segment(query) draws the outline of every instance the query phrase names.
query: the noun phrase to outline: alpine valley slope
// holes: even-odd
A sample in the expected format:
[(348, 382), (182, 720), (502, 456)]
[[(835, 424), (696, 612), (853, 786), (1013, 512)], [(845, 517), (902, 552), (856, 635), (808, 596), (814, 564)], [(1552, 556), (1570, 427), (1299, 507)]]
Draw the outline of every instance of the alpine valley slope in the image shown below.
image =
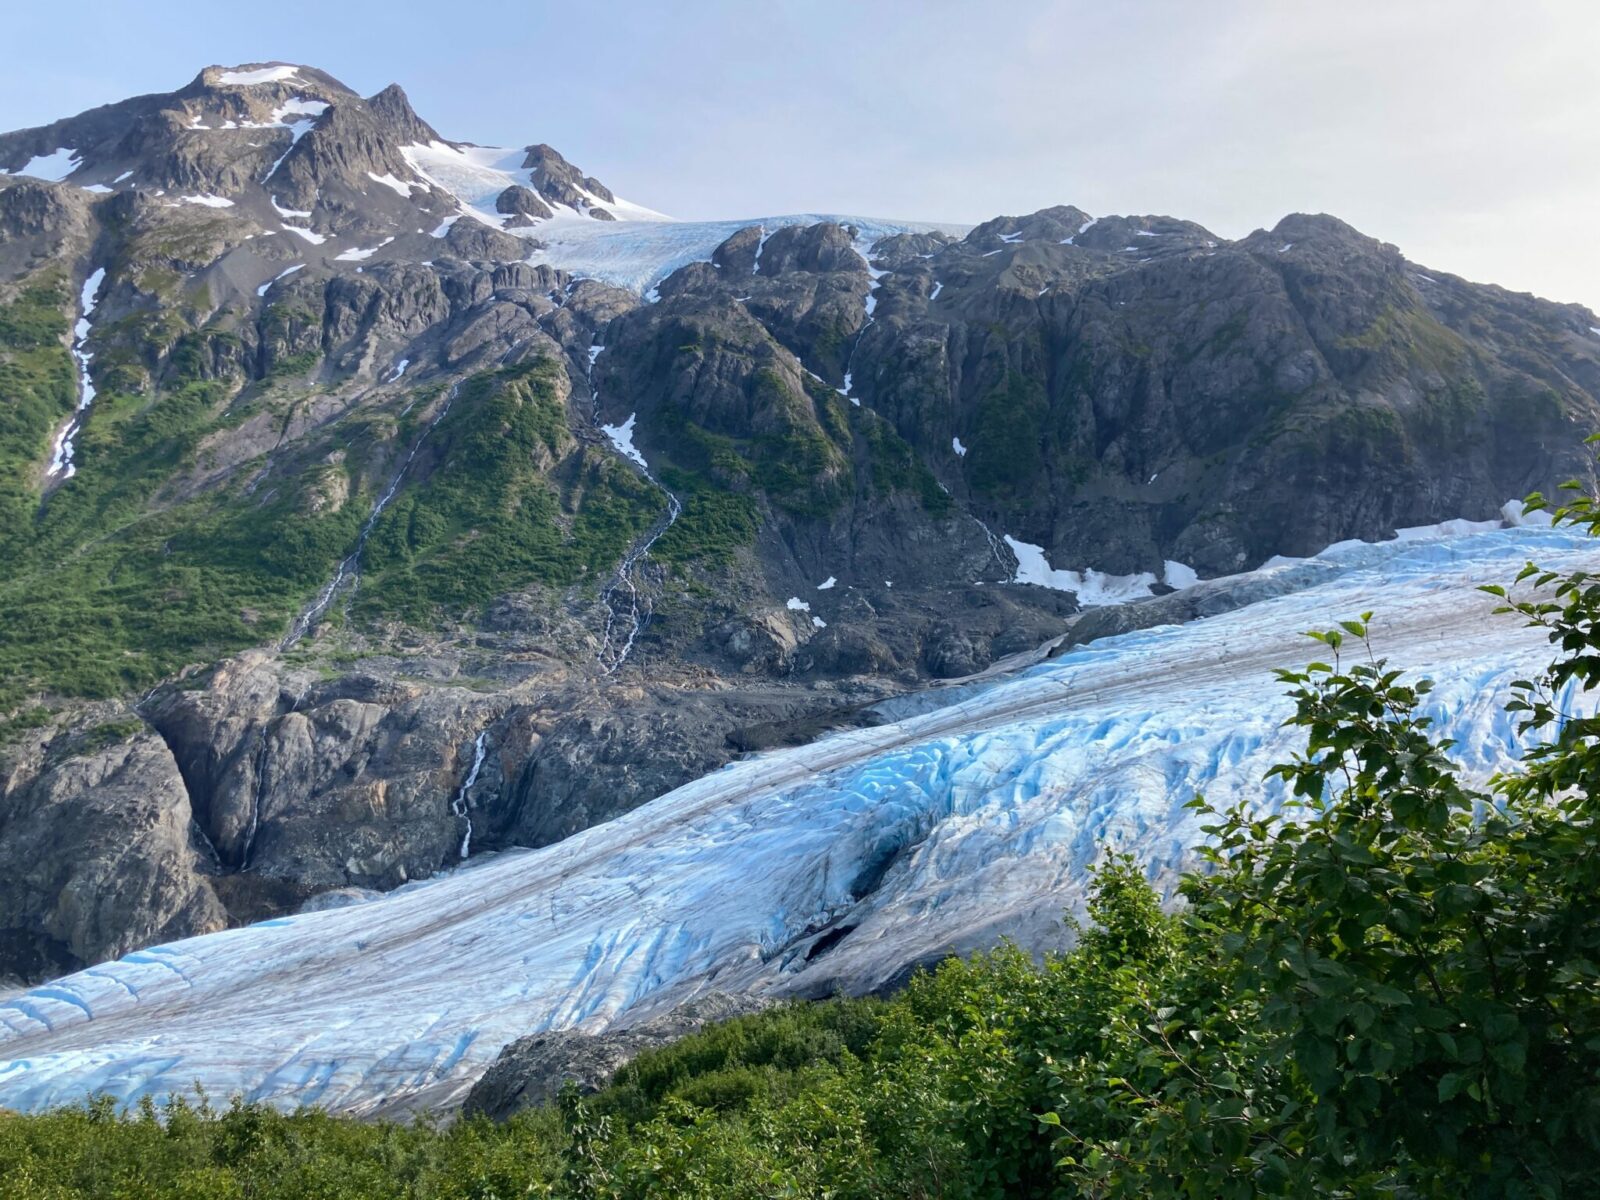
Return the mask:
[(1424, 534), (1377, 545), (1353, 543), (1207, 587), (1213, 600), (1245, 606), (1207, 619), (1103, 639), (1001, 681), (958, 691), (945, 707), (739, 762), (550, 848), (508, 853), (370, 901), (145, 950), (0, 1002), (0, 1102), (30, 1110), (104, 1091), (124, 1102), (203, 1086), (283, 1106), (312, 1103), (352, 1114), (453, 1106), (506, 1042), (525, 1032), (576, 1027), (593, 1032), (637, 1020), (705, 989), (802, 994), (876, 987), (905, 966), (1012, 934), (1035, 948), (1061, 938), (1060, 914), (1080, 907), (1087, 867), (1109, 846), (1133, 851), (1168, 885), (1198, 837), (1197, 818), (1182, 807), (1199, 790), (1275, 808), (1284, 794), (1262, 774), (1297, 744), (1269, 670), (1308, 652), (1301, 630), (1376, 608), (1375, 644), (1392, 663), (1439, 680), (1429, 707), (1466, 772), (1480, 779), (1517, 757), (1512, 720), (1499, 708), (1511, 680), (1534, 672), (1549, 656), (1543, 635), (1490, 612), (1475, 584), (1507, 579), (1530, 557), (1557, 571), (1596, 563), (1593, 542), (1561, 531), (1515, 529)]
[(1274, 557), (1451, 519), (1495, 520), (1504, 501), (1588, 470), (1582, 436), (1600, 426), (1600, 316), (1426, 269), (1330, 216), (1296, 215), (1234, 242), (1172, 216), (1092, 216), (1069, 205), (963, 227), (824, 215), (681, 223), (622, 197), (545, 145), (495, 149), (443, 138), (394, 86), (364, 98), (315, 67), (272, 63), (206, 68), (181, 90), (129, 99), (0, 140), (0, 981), (36, 984), (142, 948), (424, 880), (485, 852), (551, 846), (751, 754), (882, 721), (886, 698), (982, 672), (1086, 624), (1080, 608), (1250, 570)]

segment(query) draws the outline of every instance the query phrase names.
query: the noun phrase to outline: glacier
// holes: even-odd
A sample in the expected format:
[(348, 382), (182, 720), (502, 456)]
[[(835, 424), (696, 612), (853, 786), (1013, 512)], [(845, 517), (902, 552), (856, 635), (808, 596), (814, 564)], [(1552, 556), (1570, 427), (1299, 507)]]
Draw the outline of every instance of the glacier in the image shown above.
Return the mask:
[[(1110, 848), (1134, 853), (1167, 897), (1201, 837), (1198, 816), (1183, 806), (1197, 793), (1274, 809), (1285, 795), (1263, 772), (1303, 743), (1283, 722), (1291, 707), (1270, 671), (1314, 657), (1303, 632), (1372, 609), (1375, 650), (1397, 666), (1438, 681), (1428, 706), (1464, 770), (1478, 780), (1514, 761), (1520, 741), (1502, 706), (1509, 682), (1539, 669), (1552, 654), (1544, 634), (1493, 610), (1478, 584), (1509, 581), (1528, 558), (1557, 571), (1600, 566), (1596, 544), (1564, 529), (1443, 529), (1378, 544), (1344, 543), (1312, 559), (1280, 561), (1243, 577), (1195, 584), (1230, 612), (1099, 640), (1022, 668), (882, 704), (884, 723), (738, 761), (612, 821), (540, 850), (502, 852), (378, 898), (139, 951), (0, 1001), (0, 1105), (30, 1111), (104, 1092), (124, 1104), (203, 1086), (283, 1107), (309, 1103), (360, 1115), (455, 1104), (505, 1043), (531, 1031), (620, 1026), (708, 988), (808, 995), (878, 986), (910, 964), (1015, 938), (1035, 949), (1062, 941), (1062, 913), (1082, 910), (1087, 868)], [(1565, 697), (1571, 711), (1593, 711), (1587, 697)]]
[[(645, 295), (676, 270), (692, 262), (709, 261), (715, 248), (739, 230), (754, 226), (764, 230), (756, 261), (768, 235), (779, 228), (831, 222), (855, 228), (857, 246), (864, 259), (874, 243), (893, 234), (942, 231), (960, 237), (971, 225), (893, 220), (837, 214), (793, 214), (729, 220), (679, 220), (620, 197), (610, 200), (585, 192), (589, 205), (610, 211), (615, 221), (596, 221), (586, 213), (542, 196), (554, 215), (527, 226), (505, 228), (505, 215), (495, 211), (495, 198), (510, 185), (535, 186), (530, 171), (522, 165), (528, 150), (460, 143), (435, 142), (402, 147), (402, 154), (420, 182), (449, 194), (461, 208), (432, 232), (442, 238), (452, 223), (464, 216), (530, 242), (529, 263), (548, 265)], [(875, 279), (884, 273), (868, 266)]]
[(531, 227), (506, 231), (535, 238), (541, 245), (531, 251), (528, 262), (548, 265), (645, 295), (679, 268), (693, 262), (710, 261), (714, 249), (742, 228), (761, 227), (767, 235), (782, 227), (834, 223), (855, 228), (859, 244), (870, 245), (895, 234), (938, 231), (961, 236), (971, 227), (963, 225), (894, 220), (839, 214), (793, 214), (745, 219), (697, 221), (656, 218), (598, 222), (590, 218), (562, 212)]

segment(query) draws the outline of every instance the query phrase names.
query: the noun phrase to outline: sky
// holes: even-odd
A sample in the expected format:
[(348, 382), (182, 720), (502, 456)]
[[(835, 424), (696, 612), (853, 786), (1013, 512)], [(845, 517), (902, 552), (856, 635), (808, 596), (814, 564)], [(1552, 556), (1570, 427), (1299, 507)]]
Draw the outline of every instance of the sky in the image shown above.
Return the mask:
[(1590, 0), (1034, 0), (677, 0), (544, 3), (332, 0), (294, 10), (170, 0), (75, 0), (68, 30), (54, 5), (15, 5), (5, 21), (13, 53), (0, 77), (0, 129), (41, 124), (130, 94), (179, 88), (206, 65), (280, 60), (319, 66), (365, 95), (399, 81), (422, 116), (447, 137), (503, 146), (547, 142), (623, 196), (682, 218), (735, 218), (805, 211), (967, 222), (1070, 202), (1092, 213), (1159, 213), (1192, 219), (1233, 238), (1297, 211), (1330, 212), (1438, 270), (1600, 308), (1600, 3)]

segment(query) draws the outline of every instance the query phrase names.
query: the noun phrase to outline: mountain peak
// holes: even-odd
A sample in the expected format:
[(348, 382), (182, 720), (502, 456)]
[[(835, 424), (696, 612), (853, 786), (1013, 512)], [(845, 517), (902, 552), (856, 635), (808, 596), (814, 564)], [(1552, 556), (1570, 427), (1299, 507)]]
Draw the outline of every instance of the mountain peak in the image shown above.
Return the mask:
[(202, 69), (190, 87), (209, 90), (232, 89), (248, 89), (274, 85), (321, 90), (331, 88), (346, 95), (354, 95), (353, 91), (332, 76), (316, 68), (278, 61), (250, 63), (233, 66), (212, 65)]
[(391, 83), (366, 101), (367, 106), (405, 143), (426, 143), (441, 140), (440, 135), (426, 122), (417, 115), (404, 91), (398, 83)]

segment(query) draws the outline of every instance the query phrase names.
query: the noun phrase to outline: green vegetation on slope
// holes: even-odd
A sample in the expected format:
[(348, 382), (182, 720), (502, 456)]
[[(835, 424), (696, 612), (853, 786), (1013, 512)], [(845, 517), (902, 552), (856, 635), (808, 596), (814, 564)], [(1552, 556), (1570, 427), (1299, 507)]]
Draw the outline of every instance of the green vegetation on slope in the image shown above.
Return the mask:
[(558, 365), (547, 359), (476, 375), (462, 386), (449, 414), (432, 433), (425, 472), (384, 512), (367, 543), (358, 617), (396, 617), (420, 623), (442, 611), (464, 613), (505, 592), (533, 584), (562, 586), (601, 578), (665, 509), (663, 494), (613, 455), (577, 450), (557, 386)]
[[(283, 1116), (238, 1103), (219, 1115), (179, 1103), (118, 1118), (106, 1103), (33, 1117), (0, 1116), (0, 1193), (21, 1197), (590, 1197), (1071, 1198), (1319, 1197), (1442, 1200), (1588, 1197), (1600, 1144), (1600, 718), (1563, 717), (1556, 698), (1600, 683), (1600, 590), (1581, 574), (1563, 580), (1528, 568), (1545, 593), (1507, 606), (1549, 629), (1561, 655), (1548, 671), (1518, 687), (1507, 709), (1530, 727), (1556, 730), (1486, 795), (1465, 790), (1421, 713), (1428, 685), (1403, 683), (1367, 646), (1366, 617), (1315, 634), (1331, 661), (1284, 673), (1308, 750), (1276, 769), (1303, 807), (1287, 817), (1213, 810), (1211, 870), (1184, 878), (1185, 909), (1169, 916), (1132, 862), (1112, 855), (1097, 869), (1087, 924), (1072, 951), (1037, 963), (1011, 947), (920, 975), (894, 999), (789, 1006), (722, 1024), (635, 1060), (599, 1095), (520, 1115), (502, 1127), (471, 1119), (444, 1130), (338, 1121), (314, 1112)], [(1563, 513), (1600, 535), (1600, 506), (1582, 498)]]
[(678, 498), (682, 507), (679, 518), (653, 546), (652, 555), (669, 564), (679, 566), (695, 562), (716, 566), (728, 564), (740, 548), (753, 542), (759, 529), (759, 510), (752, 497), (715, 486), (700, 473), (669, 467), (662, 471), (662, 481)]
[[(107, 696), (144, 685), (184, 664), (269, 638), (355, 532), (347, 514), (309, 515), (301, 509), (303, 481), (287, 480), (265, 500), (224, 494), (160, 504), (157, 493), (176, 471), (192, 462), (201, 438), (220, 423), (227, 392), (221, 385), (175, 375), (172, 386), (147, 396), (104, 387), (77, 441), (77, 474), (44, 497), (41, 476), (51, 430), (75, 405), (74, 367), (65, 345), (64, 297), (54, 276), (41, 276), (0, 312), (0, 496), (4, 569), (0, 577), (0, 712), (37, 693)], [(296, 544), (308, 549), (300, 558), (285, 551)]]
[(63, 308), (67, 300), (58, 275), (52, 273), (35, 278), (12, 303), (0, 306), (0, 561), (15, 562), (26, 545), (24, 536), (38, 502), (38, 477), (48, 457), (53, 428), (75, 407), (75, 371), (63, 342), (68, 328)]
[(1042, 383), (1014, 370), (1008, 371), (1004, 382), (979, 399), (967, 463), (967, 477), (975, 493), (995, 501), (1025, 504), (1037, 490), (1036, 484), (1044, 469), (1044, 427), (1049, 410)]
[[(162, 388), (143, 392), (144, 371), (120, 366), (114, 343), (99, 358), (101, 391), (77, 442), (77, 475), (43, 495), (42, 472), (52, 431), (76, 404), (75, 370), (66, 346), (65, 294), (56, 275), (40, 275), (0, 312), (0, 612), (0, 716), (38, 695), (108, 697), (141, 688), (184, 666), (273, 640), (355, 546), (376, 488), (386, 486), (399, 457), (422, 436), (425, 404), (407, 421), (359, 408), (296, 450), (276, 456), (265, 476), (249, 468), (210, 488), (180, 493), (171, 482), (205, 461), (205, 438), (255, 412), (294, 403), (294, 395), (263, 384), (230, 407), (228, 386), (206, 378), (218, 342), (224, 352), (229, 335), (208, 329), (179, 334)], [(496, 594), (534, 584), (564, 586), (604, 574), (665, 506), (661, 493), (609, 455), (576, 449), (549, 361), (476, 376), (463, 385), (457, 405), (433, 433), (408, 485), (373, 532), (358, 616), (427, 621), (442, 611), (467, 616)]]

